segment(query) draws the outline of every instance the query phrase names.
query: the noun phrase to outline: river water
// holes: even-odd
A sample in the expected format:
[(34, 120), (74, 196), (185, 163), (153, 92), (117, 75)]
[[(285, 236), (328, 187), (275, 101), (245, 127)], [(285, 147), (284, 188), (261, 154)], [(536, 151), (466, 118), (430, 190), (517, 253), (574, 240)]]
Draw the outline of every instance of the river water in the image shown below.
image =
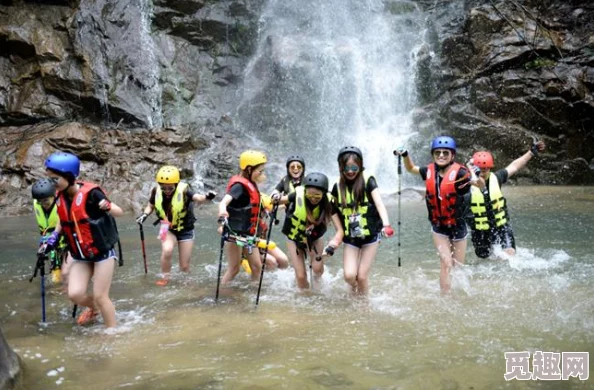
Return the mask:
[[(479, 260), (469, 249), (466, 266), (458, 266), (454, 272), (452, 293), (445, 297), (439, 293), (439, 263), (431, 241), (424, 203), (406, 191), (402, 201), (401, 267), (397, 267), (397, 239), (383, 240), (371, 277), (371, 289), (368, 302), (350, 299), (341, 275), (341, 250), (328, 262), (322, 283), (315, 293), (297, 293), (292, 269), (266, 273), (259, 308), (254, 310), (257, 286), (249, 285), (247, 274), (240, 274), (232, 286), (224, 290), (217, 306), (214, 302), (219, 241), (215, 232), (215, 205), (199, 208), (191, 276), (183, 277), (177, 273), (167, 288), (154, 286), (160, 250), (155, 233), (148, 223), (145, 229), (149, 262), (149, 276), (144, 276), (138, 230), (131, 215), (120, 221), (126, 265), (116, 271), (111, 294), (117, 309), (118, 328), (107, 334), (100, 323), (89, 327), (77, 327), (70, 318), (71, 306), (55, 286), (48, 287), (47, 324), (40, 324), (39, 278), (28, 283), (34, 265), (37, 234), (33, 217), (6, 218), (0, 229), (1, 256), (0, 261), (0, 324), (7, 339), (22, 358), (25, 366), (23, 389), (236, 389), (363, 389), (423, 389), (594, 388), (594, 382), (572, 378), (568, 381), (505, 381), (506, 351), (594, 352), (594, 261), (592, 237), (594, 197), (592, 188), (582, 187), (506, 187), (519, 254), (509, 261)], [(397, 200), (388, 201), (391, 220), (396, 226)], [(280, 229), (274, 228), (273, 239), (285, 248)]]

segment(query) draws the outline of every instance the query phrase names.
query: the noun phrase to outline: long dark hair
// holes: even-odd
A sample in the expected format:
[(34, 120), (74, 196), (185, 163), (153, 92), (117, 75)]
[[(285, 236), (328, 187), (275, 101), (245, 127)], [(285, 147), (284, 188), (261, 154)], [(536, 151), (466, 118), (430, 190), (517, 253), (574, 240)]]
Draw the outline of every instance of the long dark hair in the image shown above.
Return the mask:
[[(338, 159), (339, 165), (340, 177), (338, 190), (339, 190), (341, 198), (341, 204), (342, 208), (354, 208), (363, 203), (365, 187), (365, 181), (363, 177), (363, 162), (357, 153), (345, 153)], [(346, 205), (346, 194), (347, 180), (344, 171), (347, 161), (352, 157), (359, 168), (358, 174), (354, 181), (348, 181), (352, 184), (353, 204)]]

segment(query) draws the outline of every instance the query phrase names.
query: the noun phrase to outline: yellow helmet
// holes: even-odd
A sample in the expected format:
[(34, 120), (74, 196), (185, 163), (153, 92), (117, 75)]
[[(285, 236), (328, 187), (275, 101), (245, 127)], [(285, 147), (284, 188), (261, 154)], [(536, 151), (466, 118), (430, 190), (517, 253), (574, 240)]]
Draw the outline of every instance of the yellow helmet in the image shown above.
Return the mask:
[(180, 172), (176, 167), (172, 166), (164, 166), (159, 169), (156, 178), (156, 182), (164, 184), (176, 184), (180, 182)]
[(268, 162), (265, 154), (261, 152), (253, 150), (248, 150), (243, 152), (240, 156), (239, 161), (240, 169), (243, 170), (250, 166), (255, 166)]

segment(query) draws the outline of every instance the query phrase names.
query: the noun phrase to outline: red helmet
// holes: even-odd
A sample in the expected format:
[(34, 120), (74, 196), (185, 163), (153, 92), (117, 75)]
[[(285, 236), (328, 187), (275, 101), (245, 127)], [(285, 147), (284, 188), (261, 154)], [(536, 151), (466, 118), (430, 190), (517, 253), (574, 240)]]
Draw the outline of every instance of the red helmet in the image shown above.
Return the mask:
[(485, 151), (475, 152), (472, 158), (474, 162), (474, 166), (475, 165), (480, 168), (489, 168), (489, 169), (494, 167), (494, 162), (493, 157), (490, 152)]

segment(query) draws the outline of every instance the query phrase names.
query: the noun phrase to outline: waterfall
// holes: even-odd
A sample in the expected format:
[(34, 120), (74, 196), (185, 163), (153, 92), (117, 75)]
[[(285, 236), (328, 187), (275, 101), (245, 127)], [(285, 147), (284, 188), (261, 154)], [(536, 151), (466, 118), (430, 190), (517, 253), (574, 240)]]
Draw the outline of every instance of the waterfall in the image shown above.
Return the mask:
[(151, 111), (149, 123), (149, 127), (157, 128), (162, 127), (163, 123), (162, 110), (162, 86), (160, 80), (160, 70), (159, 61), (156, 54), (155, 45), (151, 33), (151, 27), (153, 11), (152, 0), (141, 0), (139, 5), (141, 16), (139, 26), (139, 36), (141, 47), (145, 49), (144, 52), (146, 56), (139, 64), (140, 72), (143, 74), (146, 85), (146, 100)]
[[(332, 179), (338, 176), (336, 158), (337, 152), (342, 146), (353, 145), (363, 149), (365, 169), (375, 174), (383, 191), (396, 189), (396, 163), (392, 151), (413, 135), (411, 115), (416, 102), (415, 81), (415, 52), (422, 46), (424, 22), (422, 13), (413, 2), (370, 0), (304, 0), (297, 2), (269, 0), (261, 16), (258, 47), (246, 68), (241, 100), (237, 110), (237, 121), (240, 131), (261, 141), (274, 161), (281, 162), (289, 155), (298, 153), (305, 157), (308, 171), (318, 170), (325, 173)], [(284, 164), (275, 168), (284, 172)]]

